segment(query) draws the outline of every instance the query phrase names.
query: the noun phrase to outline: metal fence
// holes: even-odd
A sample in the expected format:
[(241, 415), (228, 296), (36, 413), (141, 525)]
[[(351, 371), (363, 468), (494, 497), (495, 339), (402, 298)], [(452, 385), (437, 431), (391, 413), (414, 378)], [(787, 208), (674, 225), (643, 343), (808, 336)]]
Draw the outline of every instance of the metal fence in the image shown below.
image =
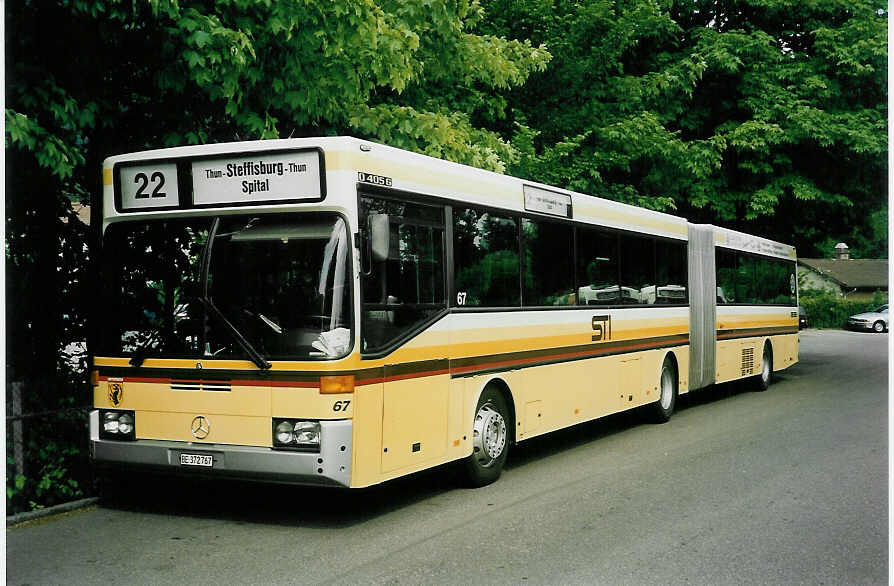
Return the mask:
[(11, 430), (11, 444), (13, 455), (15, 475), (24, 475), (26, 466), (25, 447), (25, 427), (28, 420), (50, 417), (65, 413), (72, 413), (81, 414), (85, 423), (92, 406), (77, 406), (27, 413), (23, 413), (23, 392), (26, 385), (23, 381), (8, 383), (9, 391), (8, 395), (11, 399), (9, 405), (10, 409), (6, 417), (7, 433)]

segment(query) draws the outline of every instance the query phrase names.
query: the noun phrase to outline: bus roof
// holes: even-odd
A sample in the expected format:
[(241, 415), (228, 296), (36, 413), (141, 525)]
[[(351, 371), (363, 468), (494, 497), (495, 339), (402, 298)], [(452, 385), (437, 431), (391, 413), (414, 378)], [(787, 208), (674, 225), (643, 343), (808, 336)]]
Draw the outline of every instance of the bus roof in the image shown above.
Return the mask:
[[(159, 149), (119, 155), (107, 158), (103, 165), (104, 185), (110, 195), (115, 184), (114, 176), (116, 165), (122, 166), (167, 161), (231, 160), (243, 161), (248, 156), (268, 161), (272, 151), (315, 150), (322, 152), (325, 177), (322, 197), (312, 201), (318, 205), (323, 201), (328, 205), (333, 204), (333, 198), (326, 199), (325, 187), (347, 182), (357, 186), (381, 187), (448, 200), (550, 217), (569, 218), (605, 227), (683, 240), (688, 239), (688, 223), (685, 218), (554, 187), (352, 137), (318, 137), (220, 143)], [(716, 245), (787, 258), (795, 256), (793, 247), (715, 227)], [(118, 215), (112, 206), (106, 205), (106, 218)], [(350, 201), (344, 200), (340, 204), (350, 208)], [(292, 200), (293, 205), (307, 205)]]

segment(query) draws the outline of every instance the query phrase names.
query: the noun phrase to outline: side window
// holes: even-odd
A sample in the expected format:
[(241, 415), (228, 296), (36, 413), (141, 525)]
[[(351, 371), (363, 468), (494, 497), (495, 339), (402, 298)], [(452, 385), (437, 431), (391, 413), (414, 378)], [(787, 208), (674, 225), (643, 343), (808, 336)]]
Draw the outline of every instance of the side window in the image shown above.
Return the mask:
[(618, 239), (616, 235), (589, 228), (577, 228), (577, 280), (578, 286), (577, 305), (613, 305), (620, 304), (618, 245)]
[(755, 259), (749, 256), (738, 254), (737, 259), (736, 282), (736, 297), (738, 303), (751, 304), (759, 303), (755, 279)]
[(372, 262), (366, 245), (362, 250), (364, 272), (361, 279), (362, 299), (362, 314), (361, 323), (362, 349), (365, 353), (381, 350), (446, 309), (445, 283), (444, 222), (443, 207), (380, 199), (364, 196), (361, 200), (360, 218), (361, 226), (365, 232), (370, 214), (387, 214), (390, 239), (388, 259), (380, 262)]
[(787, 285), (787, 272), (782, 263), (766, 258), (753, 258), (755, 270), (754, 286), (755, 290), (755, 302), (762, 304), (781, 304), (786, 303), (790, 300), (786, 293)]
[(717, 269), (718, 304), (729, 303), (763, 305), (796, 305), (796, 287), (795, 264), (791, 262), (741, 253), (717, 247), (716, 259)]
[(499, 307), (518, 307), (520, 303), (520, 280), (518, 226), (516, 218), (506, 215), (496, 214), (473, 208), (455, 208), (454, 213), (454, 253), (456, 298), (451, 302), (458, 306)]
[(654, 300), (643, 301), (648, 303), (665, 304), (685, 304), (688, 300), (687, 289), (688, 269), (687, 249), (683, 243), (677, 242), (658, 240), (656, 246), (657, 279)]
[(523, 237), (523, 284), (524, 288), (523, 303), (526, 306), (574, 305), (573, 230), (570, 225), (537, 220), (523, 219), (522, 225)]
[(737, 303), (736, 290), (736, 286), (737, 260), (736, 255), (733, 251), (717, 247), (716, 250), (716, 264), (717, 304), (724, 304)]
[(776, 305), (795, 305), (796, 286), (795, 269), (793, 263), (772, 259), (759, 259), (756, 271), (756, 281), (762, 303)]
[(774, 261), (777, 266), (777, 270), (779, 277), (779, 287), (773, 300), (773, 304), (784, 304), (792, 306), (797, 306), (797, 286), (796, 267), (794, 263), (783, 261)]
[(635, 236), (625, 235), (620, 237), (621, 265), (621, 296), (623, 304), (634, 304), (647, 303), (650, 296), (654, 299), (655, 287), (655, 243), (652, 239)]

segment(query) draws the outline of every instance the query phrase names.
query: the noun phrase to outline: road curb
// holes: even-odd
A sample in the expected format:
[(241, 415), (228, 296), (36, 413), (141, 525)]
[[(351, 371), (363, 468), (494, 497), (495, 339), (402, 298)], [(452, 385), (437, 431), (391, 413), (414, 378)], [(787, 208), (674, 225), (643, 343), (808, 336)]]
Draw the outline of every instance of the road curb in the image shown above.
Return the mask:
[(68, 512), (96, 504), (100, 499), (97, 497), (90, 497), (57, 505), (50, 507), (8, 516), (6, 521), (7, 527), (53, 515)]

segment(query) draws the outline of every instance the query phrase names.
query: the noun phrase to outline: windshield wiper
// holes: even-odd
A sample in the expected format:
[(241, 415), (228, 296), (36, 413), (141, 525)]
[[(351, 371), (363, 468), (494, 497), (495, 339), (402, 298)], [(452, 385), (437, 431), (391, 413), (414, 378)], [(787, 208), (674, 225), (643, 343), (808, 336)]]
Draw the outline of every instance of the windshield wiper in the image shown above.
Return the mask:
[(251, 344), (214, 304), (208, 297), (201, 296), (197, 299), (223, 324), (243, 350), (247, 353), (250, 359), (262, 370), (269, 370), (273, 365), (267, 361)]

